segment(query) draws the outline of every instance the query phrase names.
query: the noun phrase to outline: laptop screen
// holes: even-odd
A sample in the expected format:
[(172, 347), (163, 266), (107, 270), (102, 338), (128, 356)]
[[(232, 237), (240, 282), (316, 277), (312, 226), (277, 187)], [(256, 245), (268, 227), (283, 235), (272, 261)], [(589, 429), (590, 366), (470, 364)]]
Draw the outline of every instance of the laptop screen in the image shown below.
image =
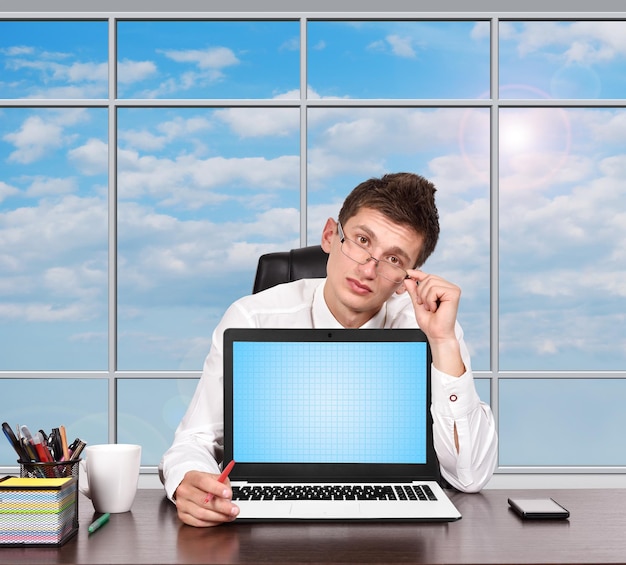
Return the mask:
[(432, 440), (430, 413), (430, 354), (426, 338), (420, 330), (228, 329), (224, 336), (225, 394), (225, 436), (226, 460), (235, 459), (237, 471), (278, 471), (281, 476), (287, 468), (296, 474), (305, 469), (332, 474), (349, 470), (367, 473), (374, 469), (406, 469), (429, 465), (429, 447)]

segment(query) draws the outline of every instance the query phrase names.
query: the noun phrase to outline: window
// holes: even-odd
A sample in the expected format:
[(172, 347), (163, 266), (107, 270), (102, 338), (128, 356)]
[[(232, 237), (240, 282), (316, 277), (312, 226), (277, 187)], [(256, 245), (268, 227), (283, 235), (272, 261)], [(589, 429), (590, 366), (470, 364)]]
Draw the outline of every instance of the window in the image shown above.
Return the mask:
[[(142, 443), (144, 472), (152, 474), (191, 398), (217, 322), (230, 302), (250, 292), (259, 254), (317, 243), (324, 223), (355, 185), (371, 176), (403, 170), (421, 173), (436, 183), (443, 235), (424, 268), (460, 284), (464, 292), (459, 316), (471, 353), (479, 394), (494, 407), (500, 434), (499, 472), (574, 472), (625, 470), (626, 455), (614, 451), (615, 431), (626, 425), (619, 403), (626, 378), (625, 302), (626, 274), (626, 160), (623, 149), (626, 139), (626, 21), (610, 18), (548, 20), (536, 14), (516, 17), (484, 13), (421, 18), (418, 13), (384, 18), (352, 12), (349, 18), (300, 13), (263, 18), (243, 13), (227, 18), (113, 14), (0, 20), (0, 262), (3, 272), (0, 297), (2, 420), (46, 429), (61, 424), (90, 443), (117, 441)], [(1, 443), (0, 466), (15, 466), (13, 452)], [(26, 388), (39, 391), (40, 402), (24, 402)]]

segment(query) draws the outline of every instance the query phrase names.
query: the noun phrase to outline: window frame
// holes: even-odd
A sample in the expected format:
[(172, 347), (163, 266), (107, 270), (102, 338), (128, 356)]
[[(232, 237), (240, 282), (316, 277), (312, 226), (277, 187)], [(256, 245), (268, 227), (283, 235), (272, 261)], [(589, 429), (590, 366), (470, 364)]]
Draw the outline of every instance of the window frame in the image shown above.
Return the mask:
[[(107, 99), (81, 100), (44, 100), (16, 99), (0, 100), (0, 107), (44, 108), (49, 107), (106, 108), (109, 114), (108, 135), (109, 149), (108, 242), (109, 248), (108, 271), (108, 371), (0, 371), (0, 378), (42, 379), (104, 378), (108, 379), (108, 435), (111, 442), (117, 439), (117, 382), (126, 379), (198, 379), (201, 371), (117, 371), (117, 296), (116, 283), (117, 261), (117, 112), (119, 108), (144, 107), (292, 107), (300, 110), (300, 243), (307, 246), (307, 113), (309, 108), (410, 107), (488, 108), (491, 120), (490, 177), (490, 371), (475, 371), (475, 377), (489, 382), (491, 404), (497, 424), (499, 409), (499, 382), (508, 379), (626, 379), (626, 371), (501, 371), (499, 359), (499, 172), (498, 166), (499, 110), (503, 108), (626, 108), (626, 99), (572, 100), (530, 100), (500, 99), (498, 93), (499, 76), (498, 29), (500, 22), (515, 21), (532, 21), (625, 20), (626, 13), (568, 13), (448, 12), (423, 14), (418, 12), (378, 13), (356, 12), (300, 12), (273, 14), (258, 12), (164, 14), (156, 12), (76, 12), (69, 14), (60, 12), (21, 13), (8, 16), (0, 15), (1, 20), (51, 20), (74, 21), (95, 20), (108, 22), (109, 85)], [(273, 100), (201, 99), (175, 100), (117, 99), (116, 94), (117, 62), (116, 42), (118, 22), (132, 20), (171, 20), (180, 18), (210, 20), (287, 20), (300, 22), (300, 98), (292, 100)], [(418, 100), (359, 99), (339, 100), (307, 99), (307, 23), (314, 21), (343, 21), (366, 20), (465, 20), (490, 22), (491, 95), (488, 99)], [(569, 475), (602, 474), (614, 475), (624, 474), (626, 466), (497, 466), (496, 475), (560, 474)], [(156, 466), (142, 467), (143, 474), (157, 474)]]

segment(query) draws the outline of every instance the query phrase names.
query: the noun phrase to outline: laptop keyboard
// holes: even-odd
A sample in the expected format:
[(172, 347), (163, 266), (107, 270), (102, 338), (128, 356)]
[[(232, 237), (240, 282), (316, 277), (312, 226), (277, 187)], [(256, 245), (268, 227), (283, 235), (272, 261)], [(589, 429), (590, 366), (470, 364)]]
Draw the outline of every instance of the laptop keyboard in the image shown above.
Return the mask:
[(392, 500), (431, 501), (438, 500), (428, 485), (413, 485), (409, 484), (387, 485), (325, 485), (269, 485), (233, 487), (233, 501), (242, 500)]

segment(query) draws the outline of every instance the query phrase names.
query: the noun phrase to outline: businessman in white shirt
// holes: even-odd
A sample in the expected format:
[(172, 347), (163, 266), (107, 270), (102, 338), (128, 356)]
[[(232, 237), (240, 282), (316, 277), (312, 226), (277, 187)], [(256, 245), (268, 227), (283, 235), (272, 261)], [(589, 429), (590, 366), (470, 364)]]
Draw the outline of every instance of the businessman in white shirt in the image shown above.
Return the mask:
[(326, 279), (306, 279), (284, 284), (241, 299), (231, 305), (213, 333), (212, 346), (204, 364), (203, 373), (191, 403), (176, 432), (173, 444), (163, 457), (159, 469), (168, 497), (176, 504), (179, 517), (184, 523), (195, 526), (212, 526), (237, 519), (238, 507), (232, 502), (230, 484), (217, 481), (223, 456), (223, 331), (229, 327), (373, 328), (420, 328), (427, 336), (432, 354), (431, 412), (433, 417), (434, 444), (443, 477), (454, 487), (465, 492), (477, 492), (489, 481), (496, 466), (497, 438), (492, 412), (479, 398), (475, 388), (469, 355), (457, 317), (461, 289), (438, 276), (418, 270), (434, 250), (439, 236), (439, 219), (435, 201), (435, 186), (426, 179), (413, 173), (397, 173), (367, 180), (356, 187), (345, 200), (337, 219), (328, 218), (322, 232), (321, 244), (328, 257)]

